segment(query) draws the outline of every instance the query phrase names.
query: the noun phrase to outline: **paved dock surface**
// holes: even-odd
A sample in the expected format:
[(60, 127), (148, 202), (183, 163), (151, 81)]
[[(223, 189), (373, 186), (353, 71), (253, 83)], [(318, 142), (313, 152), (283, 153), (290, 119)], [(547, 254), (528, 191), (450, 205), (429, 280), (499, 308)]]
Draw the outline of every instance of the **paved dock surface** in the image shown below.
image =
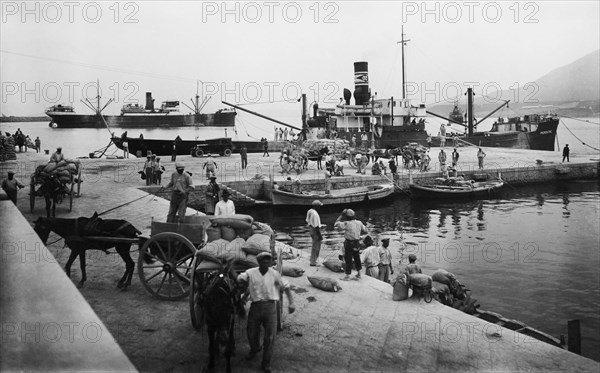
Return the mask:
[[(552, 372), (599, 372), (600, 363), (571, 353), (486, 322), (435, 302), (427, 303), (417, 298), (395, 303), (391, 299), (392, 287), (369, 277), (358, 281), (339, 281), (344, 290), (337, 293), (328, 293), (315, 288), (303, 277), (288, 279), (293, 286), (297, 309), (293, 315), (284, 314), (284, 330), (278, 334), (273, 362), (273, 371), (298, 372), (339, 372), (362, 371), (392, 372), (523, 371)], [(135, 274), (130, 289), (123, 293), (116, 288), (116, 283), (123, 273), (125, 266), (118, 256), (89, 251), (87, 268), (88, 280), (81, 293), (110, 331), (134, 365), (141, 371), (167, 371), (184, 372), (203, 369), (207, 361), (207, 334), (192, 330), (187, 300), (172, 302), (155, 300), (144, 288)], [(101, 212), (146, 195), (134, 187), (144, 185), (136, 172), (142, 168), (143, 160), (81, 160), (85, 171), (81, 197), (74, 199), (73, 211), (69, 213), (64, 202), (57, 209), (57, 217), (89, 216), (95, 211)], [(152, 218), (164, 221), (168, 210), (168, 202), (157, 197), (149, 196), (109, 213), (102, 217), (126, 219), (147, 235)], [(516, 163), (533, 166), (537, 160), (560, 163), (562, 158), (559, 152), (532, 152), (519, 150), (487, 149), (486, 163), (492, 161), (514, 167)], [(237, 353), (233, 360), (234, 371), (260, 371), (260, 359), (249, 363), (243, 358), (248, 349), (245, 333), (245, 321), (241, 320), (236, 328)], [(45, 163), (46, 157), (32, 152), (19, 156), (19, 161), (2, 164), (3, 171), (14, 168), (24, 184), (34, 162)], [(322, 266), (308, 267), (307, 250), (299, 250), (297, 258), (287, 264), (302, 267), (307, 274), (339, 279), (342, 275), (330, 271)], [(30, 214), (27, 188), (19, 193), (18, 208), (29, 222), (44, 214), (43, 199), (37, 198), (35, 212)], [(258, 154), (250, 154), (249, 164), (270, 171), (279, 177), (278, 155), (263, 157)], [(225, 172), (221, 178), (222, 182), (239, 178), (239, 155), (228, 158), (216, 158)], [(194, 175), (196, 183), (205, 183), (202, 171), (203, 160), (189, 157), (178, 157)], [(62, 267), (66, 262), (69, 252), (60, 241), (48, 247)], [(461, 160), (466, 167), (476, 167), (476, 149), (461, 150)], [(595, 156), (573, 154), (570, 162), (584, 162)], [(72, 272), (74, 282), (80, 280), (78, 266), (74, 264)], [(323, 247), (321, 257), (336, 255), (332, 249)], [(309, 171), (318, 177), (322, 175), (313, 162)], [(164, 162), (168, 175), (173, 169), (173, 163)], [(222, 360), (216, 371), (225, 371)], [(437, 149), (432, 149), (432, 158), (437, 159)], [(137, 264), (137, 251), (131, 254)], [(49, 243), (56, 237), (51, 234)]]

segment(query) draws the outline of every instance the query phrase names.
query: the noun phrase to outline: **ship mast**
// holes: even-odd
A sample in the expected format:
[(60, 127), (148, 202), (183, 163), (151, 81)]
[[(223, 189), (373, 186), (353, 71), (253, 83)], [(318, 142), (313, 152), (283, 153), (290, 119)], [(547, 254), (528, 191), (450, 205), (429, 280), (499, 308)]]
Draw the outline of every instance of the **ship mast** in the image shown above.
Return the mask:
[(410, 42), (410, 39), (404, 40), (405, 35), (403, 31), (403, 26), (402, 24), (401, 33), (401, 41), (397, 42), (397, 44), (401, 44), (402, 46), (401, 52), (402, 64), (402, 95), (403, 101), (406, 97), (405, 82), (405, 62), (404, 55), (405, 55), (404, 51), (404, 47), (409, 40)]

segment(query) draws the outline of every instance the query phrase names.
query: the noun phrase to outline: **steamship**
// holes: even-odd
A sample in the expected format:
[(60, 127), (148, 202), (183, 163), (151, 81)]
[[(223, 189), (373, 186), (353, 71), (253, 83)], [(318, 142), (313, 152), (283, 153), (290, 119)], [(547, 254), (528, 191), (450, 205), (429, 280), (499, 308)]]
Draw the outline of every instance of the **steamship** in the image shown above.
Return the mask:
[[(308, 121), (308, 125), (323, 126), (327, 129), (326, 136), (331, 137), (333, 135), (347, 140), (359, 147), (386, 149), (401, 147), (413, 143), (427, 145), (428, 134), (425, 129), (425, 117), (430, 115), (446, 120), (448, 126), (455, 124), (465, 127), (465, 132), (457, 135), (460, 144), (487, 147), (501, 147), (553, 151), (559, 119), (555, 114), (533, 114), (508, 118), (499, 118), (489, 131), (476, 131), (478, 124), (473, 115), (473, 88), (467, 88), (468, 103), (466, 124), (462, 119), (462, 114), (456, 106), (449, 118), (428, 111), (423, 103), (413, 104), (405, 97), (403, 84), (403, 99), (376, 99), (369, 90), (368, 62), (354, 62), (354, 75), (355, 89), (353, 94), (355, 101), (354, 105), (349, 104), (352, 94), (348, 89), (344, 89), (344, 101), (334, 108), (319, 109), (316, 103), (313, 107), (314, 117)], [(505, 101), (502, 105), (481, 119), (479, 124), (507, 105), (510, 101)], [(441, 143), (441, 137), (433, 135), (431, 144), (438, 147)], [(450, 134), (446, 134), (446, 142), (450, 142)]]
[(234, 127), (236, 111), (228, 109), (221, 109), (214, 113), (205, 114), (200, 111), (210, 98), (204, 99), (202, 103), (198, 103), (199, 96), (197, 94), (192, 114), (180, 114), (179, 109), (180, 101), (164, 101), (159, 108), (155, 109), (151, 92), (146, 92), (146, 106), (135, 104), (129, 104), (122, 106), (120, 115), (103, 115), (102, 111), (108, 104), (100, 109), (100, 99), (98, 95), (98, 104), (95, 108), (89, 101), (81, 101), (95, 113), (93, 114), (77, 114), (72, 106), (56, 105), (49, 108), (44, 112), (51, 118), (49, 126), (55, 128), (99, 128), (110, 127), (133, 128), (177, 127), (194, 126)]

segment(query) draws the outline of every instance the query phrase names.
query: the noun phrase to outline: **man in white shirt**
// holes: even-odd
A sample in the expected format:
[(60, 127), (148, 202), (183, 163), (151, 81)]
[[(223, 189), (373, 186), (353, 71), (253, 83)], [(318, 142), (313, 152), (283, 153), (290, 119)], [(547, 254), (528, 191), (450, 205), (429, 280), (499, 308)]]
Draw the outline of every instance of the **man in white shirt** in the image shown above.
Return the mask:
[(379, 247), (373, 245), (373, 239), (369, 236), (365, 236), (364, 243), (367, 248), (363, 252), (363, 263), (366, 268), (366, 275), (378, 279), (379, 277), (379, 269), (380, 259), (381, 253)]
[(229, 190), (225, 189), (222, 193), (222, 200), (216, 204), (215, 209), (214, 216), (224, 215), (231, 215), (235, 214), (235, 205), (233, 201), (229, 200), (230, 194)]
[[(247, 334), (250, 347), (250, 351), (246, 358), (248, 360), (252, 360), (264, 347), (262, 362), (261, 366), (264, 372), (271, 372), (270, 365), (276, 333), (277, 319), (277, 307), (276, 303), (279, 299), (280, 291), (285, 291), (288, 299), (288, 309), (289, 313), (293, 313), (295, 308), (289, 283), (276, 271), (272, 267), (272, 256), (270, 252), (262, 252), (257, 255), (259, 267), (249, 269), (238, 276), (238, 283), (247, 284), (249, 292), (249, 299), (251, 303), (247, 323)], [(260, 346), (261, 325), (264, 329), (263, 347)]]
[(318, 200), (314, 200), (312, 203), (312, 208), (307, 211), (306, 221), (308, 225), (311, 238), (312, 238), (312, 245), (310, 261), (310, 266), (316, 266), (320, 251), (321, 244), (322, 240), (322, 235), (320, 229), (321, 223), (320, 216), (318, 212), (323, 203)]

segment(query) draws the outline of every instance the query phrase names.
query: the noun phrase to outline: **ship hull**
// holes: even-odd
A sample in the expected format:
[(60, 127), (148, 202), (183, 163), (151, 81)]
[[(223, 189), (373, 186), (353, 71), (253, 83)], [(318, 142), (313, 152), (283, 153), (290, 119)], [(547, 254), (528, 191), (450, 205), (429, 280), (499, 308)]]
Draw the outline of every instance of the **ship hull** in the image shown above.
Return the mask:
[(105, 128), (104, 121), (109, 127), (130, 128), (148, 128), (171, 127), (203, 126), (234, 127), (236, 112), (230, 111), (208, 114), (192, 114), (182, 115), (178, 114), (174, 115), (170, 114), (140, 114), (114, 115), (105, 115), (103, 120), (102, 115), (90, 115), (71, 113), (47, 113), (51, 118), (50, 126), (56, 125), (56, 128)]
[[(462, 135), (458, 136), (460, 145), (463, 146), (467, 143), (477, 146), (554, 151), (554, 147), (559, 120), (555, 118), (539, 123), (536, 130), (531, 132), (515, 131), (482, 132), (469, 136)], [(411, 143), (427, 146), (427, 132), (419, 125), (414, 126), (384, 126), (380, 136), (372, 132), (366, 132), (367, 138), (366, 142), (360, 140), (362, 132), (352, 131), (338, 127), (338, 137), (350, 141), (354, 134), (357, 147), (371, 147), (373, 139), (375, 149), (386, 149), (402, 147)], [(432, 146), (441, 146), (439, 137), (432, 136)], [(453, 143), (451, 137), (446, 137), (445, 146), (452, 147)]]
[[(242, 146), (245, 145), (247, 149), (247, 153), (263, 153), (263, 143), (256, 141), (232, 141), (228, 138), (219, 138), (221, 139), (189, 140), (177, 140), (176, 151), (176, 155), (192, 155), (196, 156), (196, 148), (199, 144), (204, 154), (209, 153), (223, 155), (225, 154), (225, 149), (229, 149), (234, 153), (238, 153)], [(128, 152), (133, 155), (138, 156), (146, 156), (148, 153), (160, 156), (167, 156), (172, 155), (173, 139), (149, 139), (113, 136), (112, 141), (119, 149), (123, 150), (123, 141), (126, 139), (128, 143)], [(278, 144), (270, 151), (276, 151), (282, 147)]]

